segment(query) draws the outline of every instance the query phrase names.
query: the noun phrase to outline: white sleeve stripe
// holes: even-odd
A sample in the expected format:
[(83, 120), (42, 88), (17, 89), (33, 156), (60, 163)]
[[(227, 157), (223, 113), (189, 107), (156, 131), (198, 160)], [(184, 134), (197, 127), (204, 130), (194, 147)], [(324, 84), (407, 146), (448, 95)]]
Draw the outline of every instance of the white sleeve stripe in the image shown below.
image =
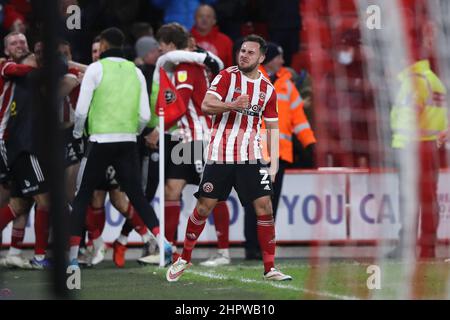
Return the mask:
[(77, 76), (71, 73), (68, 73), (64, 75), (64, 77), (69, 78), (77, 79), (78, 80)]
[(276, 118), (268, 118), (264, 117), (264, 120), (270, 122), (274, 122), (278, 121), (278, 117)]
[(192, 85), (188, 84), (181, 84), (177, 86), (176, 85), (176, 89), (186, 88), (192, 90), (194, 89)]
[(221, 95), (218, 93), (214, 91), (210, 90), (209, 90), (206, 92), (215, 96), (220, 100), (221, 100), (223, 99)]

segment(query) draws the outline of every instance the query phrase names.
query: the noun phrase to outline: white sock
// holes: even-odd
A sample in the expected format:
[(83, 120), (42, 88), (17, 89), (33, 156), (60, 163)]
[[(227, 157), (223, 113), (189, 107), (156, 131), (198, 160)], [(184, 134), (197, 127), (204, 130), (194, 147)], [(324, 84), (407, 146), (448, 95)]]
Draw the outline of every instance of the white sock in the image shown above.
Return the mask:
[(79, 245), (75, 245), (77, 246), (72, 246), (70, 247), (69, 256), (69, 261), (71, 261), (78, 258)]
[(102, 237), (98, 237), (98, 238), (93, 240), (93, 244), (95, 249), (97, 249), (101, 247), (104, 243)]
[(158, 238), (152, 233), (149, 231), (148, 230), (148, 234), (149, 238), (155, 240), (156, 242)]
[(149, 234), (150, 233), (147, 233), (141, 236), (143, 242), (145, 243), (149, 242), (151, 238)]
[(45, 255), (34, 255), (34, 258), (39, 261), (41, 261), (45, 259)]
[(22, 249), (13, 247), (14, 246), (10, 246), (9, 250), (8, 255), (14, 255), (16, 256), (21, 254), (22, 253)]
[(228, 258), (230, 257), (229, 250), (230, 249), (227, 248), (223, 249), (218, 249), (218, 252), (219, 254)]
[(123, 245), (126, 246), (128, 241), (128, 237), (124, 235), (120, 234), (120, 235), (117, 239), (118, 242)]
[[(158, 234), (156, 237), (156, 240), (158, 241), (158, 245), (160, 240), (161, 235), (162, 234)], [(166, 242), (170, 244), (170, 243), (164, 236), (164, 242)]]

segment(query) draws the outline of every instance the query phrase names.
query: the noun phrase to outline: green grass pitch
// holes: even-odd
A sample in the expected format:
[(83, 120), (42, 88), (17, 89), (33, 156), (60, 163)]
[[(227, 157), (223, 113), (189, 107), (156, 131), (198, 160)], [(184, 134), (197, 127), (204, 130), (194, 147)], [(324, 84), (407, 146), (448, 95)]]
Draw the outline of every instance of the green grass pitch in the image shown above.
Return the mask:
[[(197, 260), (185, 273), (178, 282), (168, 283), (165, 279), (166, 269), (155, 266), (141, 266), (133, 261), (128, 261), (124, 269), (117, 269), (110, 260), (94, 268), (81, 270), (81, 290), (72, 290), (76, 299), (134, 299), (181, 300), (185, 299), (204, 300), (284, 300), (307, 299), (411, 299), (410, 292), (418, 292), (417, 298), (426, 299), (448, 299), (448, 287), (450, 283), (448, 276), (450, 264), (442, 262), (419, 263), (419, 272), (409, 283), (405, 263), (387, 261), (380, 266), (381, 274), (381, 289), (369, 290), (367, 286), (368, 273), (367, 268), (372, 262), (351, 259), (345, 260), (317, 261), (314, 265), (305, 259), (279, 259), (277, 265), (284, 272), (293, 276), (293, 281), (275, 283), (262, 280), (262, 263), (235, 259), (232, 265), (216, 268), (199, 267)], [(1, 269), (0, 287), (3, 291), (3, 299), (45, 299), (50, 298), (49, 292), (51, 281), (48, 273), (40, 271), (9, 269)]]

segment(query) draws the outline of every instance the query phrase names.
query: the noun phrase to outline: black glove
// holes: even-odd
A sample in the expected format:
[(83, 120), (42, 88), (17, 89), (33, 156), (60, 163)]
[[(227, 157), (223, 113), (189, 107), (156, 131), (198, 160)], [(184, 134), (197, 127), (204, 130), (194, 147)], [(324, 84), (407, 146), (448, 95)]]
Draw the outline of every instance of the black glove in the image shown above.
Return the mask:
[(311, 143), (306, 147), (304, 149), (305, 159), (304, 163), (306, 168), (315, 168), (317, 167), (315, 163), (315, 143)]
[(219, 67), (219, 63), (211, 56), (207, 53), (205, 54), (207, 54), (203, 64), (210, 69), (211, 73), (215, 75), (219, 73), (220, 69)]

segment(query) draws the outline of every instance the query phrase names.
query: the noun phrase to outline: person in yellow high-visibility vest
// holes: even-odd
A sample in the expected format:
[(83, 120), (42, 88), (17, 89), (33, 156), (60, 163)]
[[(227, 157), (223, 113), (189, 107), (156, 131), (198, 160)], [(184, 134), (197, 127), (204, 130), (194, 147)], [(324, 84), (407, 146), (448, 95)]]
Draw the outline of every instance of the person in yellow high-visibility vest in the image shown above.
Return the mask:
[(391, 127), (393, 132), (392, 147), (400, 154), (404, 151), (403, 158), (411, 153), (405, 151), (410, 143), (417, 143), (418, 158), (417, 163), (418, 168), (407, 172), (399, 166), (400, 178), (400, 217), (402, 224), (399, 246), (391, 253), (389, 257), (400, 257), (405, 244), (404, 223), (407, 214), (412, 214), (404, 211), (406, 202), (405, 188), (408, 181), (406, 176), (417, 173), (418, 189), (418, 197), (420, 209), (420, 236), (417, 244), (420, 246), (420, 259), (435, 258), (436, 237), (439, 220), (439, 213), (437, 199), (437, 187), (439, 167), (438, 145), (441, 134), (447, 127), (446, 89), (438, 77), (430, 68), (429, 60), (420, 60), (402, 71), (398, 77), (401, 84), (396, 101), (391, 111)]

